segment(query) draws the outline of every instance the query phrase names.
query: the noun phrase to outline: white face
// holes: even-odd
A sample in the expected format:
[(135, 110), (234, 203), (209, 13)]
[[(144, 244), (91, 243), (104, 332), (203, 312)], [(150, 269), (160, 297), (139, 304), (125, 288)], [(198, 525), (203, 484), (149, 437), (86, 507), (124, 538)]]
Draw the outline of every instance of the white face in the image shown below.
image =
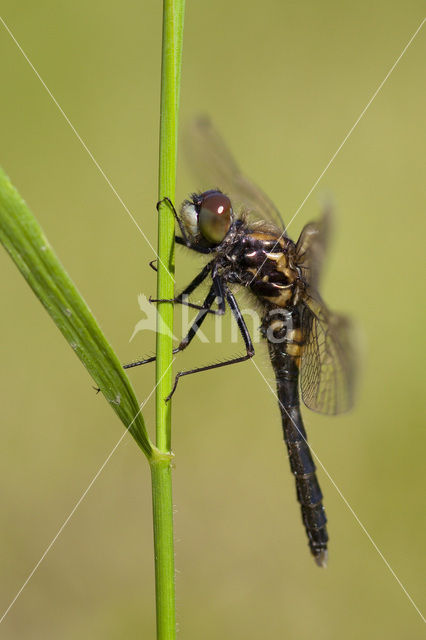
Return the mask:
[(182, 206), (180, 214), (181, 219), (185, 230), (187, 234), (191, 239), (195, 240), (199, 234), (198, 215), (194, 203), (192, 202), (185, 201)]

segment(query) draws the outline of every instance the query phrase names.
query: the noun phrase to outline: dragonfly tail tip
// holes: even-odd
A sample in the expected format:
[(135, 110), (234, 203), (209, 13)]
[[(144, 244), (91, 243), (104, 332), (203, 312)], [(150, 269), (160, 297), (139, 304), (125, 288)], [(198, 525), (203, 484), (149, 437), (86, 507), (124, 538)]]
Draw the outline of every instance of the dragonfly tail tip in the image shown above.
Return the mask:
[(327, 567), (328, 555), (327, 549), (324, 549), (314, 556), (316, 564), (320, 567), (325, 568)]

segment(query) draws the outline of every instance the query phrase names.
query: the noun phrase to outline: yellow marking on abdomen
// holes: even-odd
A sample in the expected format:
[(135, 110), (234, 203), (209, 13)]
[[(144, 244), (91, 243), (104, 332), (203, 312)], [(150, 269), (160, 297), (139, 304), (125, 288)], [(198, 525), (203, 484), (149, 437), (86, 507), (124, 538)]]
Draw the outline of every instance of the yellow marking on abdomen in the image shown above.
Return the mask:
[(302, 351), (302, 345), (295, 343), (287, 343), (286, 346), (286, 353), (291, 356), (299, 356), (300, 358)]
[(301, 329), (299, 328), (300, 329), (295, 329), (288, 331), (287, 336), (288, 340), (291, 342), (295, 342), (301, 345), (303, 337)]
[(291, 288), (287, 287), (288, 288), (283, 288), (277, 296), (261, 296), (266, 300), (275, 304), (280, 307), (285, 307), (292, 296), (292, 292)]

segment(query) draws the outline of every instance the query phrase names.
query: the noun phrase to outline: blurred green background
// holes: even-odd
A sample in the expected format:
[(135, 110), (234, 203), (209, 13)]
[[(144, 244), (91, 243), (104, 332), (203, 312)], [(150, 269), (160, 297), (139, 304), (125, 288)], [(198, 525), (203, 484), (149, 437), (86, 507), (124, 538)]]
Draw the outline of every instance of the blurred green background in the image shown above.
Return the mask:
[[(319, 470), (329, 522), (330, 558), (328, 570), (318, 570), (309, 554), (284, 448), (276, 402), (255, 368), (249, 363), (183, 380), (173, 402), (174, 498), (176, 509), (177, 620), (184, 639), (245, 638), (423, 638), (422, 620), (323, 471)], [(331, 307), (351, 314), (358, 326), (362, 368), (356, 407), (349, 415), (327, 419), (305, 410), (306, 426), (313, 449), (418, 606), (424, 606), (424, 494), (422, 413), (424, 406), (422, 347), (425, 318), (424, 294), (420, 290), (425, 237), (423, 156), (425, 32), (423, 28), (295, 220), (290, 233), (295, 238), (305, 223), (318, 215), (322, 195), (331, 193), (336, 204), (335, 232), (324, 279), (324, 296)], [(423, 18), (422, 2), (222, 2), (187, 2), (180, 121), (208, 111), (247, 173), (266, 189), (289, 221)], [(101, 396), (95, 396), (88, 376), (3, 250), (0, 254), (1, 344), (1, 611), (8, 606), (121, 435), (123, 428)], [(1, 85), (1, 164), (28, 203), (124, 363), (154, 351), (154, 333), (144, 331), (128, 342), (136, 323), (143, 318), (136, 296), (155, 294), (155, 274), (147, 265), (153, 254), (4, 28), (0, 25)], [(9, 2), (2, 2), (2, 16), (150, 240), (155, 246), (161, 16), (161, 2)], [(127, 436), (1, 625), (1, 638), (152, 638), (155, 630), (150, 481), (147, 463), (132, 439)], [(178, 367), (205, 363), (238, 350), (225, 328), (223, 348), (195, 343), (190, 353), (182, 354)], [(200, 261), (180, 248), (175, 253), (179, 288), (199, 269)], [(154, 386), (154, 368), (129, 372), (141, 402)], [(180, 159), (177, 199), (197, 187)], [(258, 345), (256, 363), (272, 381), (265, 349)], [(152, 400), (144, 411), (151, 434), (155, 417)]]

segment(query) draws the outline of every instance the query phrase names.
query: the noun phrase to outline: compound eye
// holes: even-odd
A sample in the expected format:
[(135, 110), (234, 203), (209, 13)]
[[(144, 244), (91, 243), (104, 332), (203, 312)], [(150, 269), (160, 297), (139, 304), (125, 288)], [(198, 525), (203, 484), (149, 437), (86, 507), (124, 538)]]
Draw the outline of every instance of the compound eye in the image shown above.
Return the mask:
[(208, 192), (200, 196), (198, 220), (199, 228), (201, 234), (209, 243), (217, 245), (221, 243), (230, 229), (232, 216), (232, 207), (230, 199), (221, 192)]

